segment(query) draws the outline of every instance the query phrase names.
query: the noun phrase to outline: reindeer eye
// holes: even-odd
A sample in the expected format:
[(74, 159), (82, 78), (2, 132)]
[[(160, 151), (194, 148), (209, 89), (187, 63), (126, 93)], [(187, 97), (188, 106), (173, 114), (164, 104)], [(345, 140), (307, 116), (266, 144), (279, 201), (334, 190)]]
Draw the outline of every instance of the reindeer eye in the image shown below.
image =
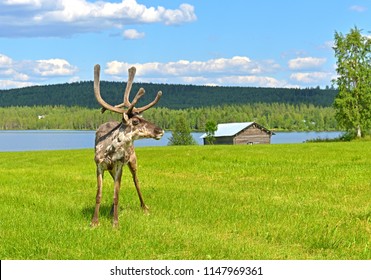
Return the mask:
[(138, 125), (140, 123), (139, 119), (133, 119), (132, 122), (133, 125)]

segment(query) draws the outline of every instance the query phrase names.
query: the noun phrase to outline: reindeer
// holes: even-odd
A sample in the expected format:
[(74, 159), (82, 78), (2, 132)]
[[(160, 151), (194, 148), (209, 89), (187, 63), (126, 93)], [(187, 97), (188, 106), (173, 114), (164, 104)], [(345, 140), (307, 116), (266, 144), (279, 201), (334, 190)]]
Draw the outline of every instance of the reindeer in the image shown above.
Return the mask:
[(138, 139), (145, 138), (153, 138), (158, 140), (164, 135), (164, 130), (151, 123), (138, 115), (156, 104), (162, 95), (161, 91), (158, 92), (156, 97), (152, 102), (145, 106), (136, 109), (135, 105), (145, 92), (141, 87), (131, 103), (129, 97), (136, 70), (133, 66), (128, 70), (129, 74), (128, 80), (124, 94), (123, 103), (113, 106), (104, 101), (100, 93), (100, 65), (95, 65), (94, 72), (94, 94), (99, 104), (103, 107), (102, 112), (108, 110), (122, 115), (122, 122), (113, 121), (102, 124), (96, 132), (95, 145), (95, 161), (97, 169), (97, 189), (95, 210), (91, 225), (96, 227), (99, 223), (99, 211), (102, 195), (103, 175), (106, 170), (110, 173), (114, 181), (114, 192), (113, 203), (111, 213), (113, 212), (113, 227), (118, 226), (118, 209), (119, 195), (123, 166), (127, 164), (131, 172), (142, 209), (147, 213), (149, 209), (145, 204), (141, 193), (137, 176), (137, 159), (134, 148), (133, 142)]

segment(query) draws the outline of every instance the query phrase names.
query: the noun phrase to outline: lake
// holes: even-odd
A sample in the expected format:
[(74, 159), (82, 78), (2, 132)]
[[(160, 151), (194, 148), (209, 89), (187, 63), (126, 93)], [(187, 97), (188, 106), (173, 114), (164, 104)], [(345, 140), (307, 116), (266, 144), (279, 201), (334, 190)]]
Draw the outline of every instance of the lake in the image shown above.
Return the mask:
[[(94, 146), (95, 131), (58, 130), (23, 130), (19, 131), (7, 130), (0, 130), (0, 151), (21, 151), (44, 150), (55, 150), (78, 149), (93, 148)], [(335, 138), (341, 135), (343, 132), (278, 132), (272, 136), (271, 144), (296, 143), (301, 143), (309, 139), (324, 138)], [(166, 146), (171, 136), (171, 132), (166, 132), (164, 136), (160, 140), (148, 139), (143, 139), (135, 141), (135, 147), (156, 146)], [(199, 145), (203, 145), (203, 140), (199, 137), (204, 133), (198, 132), (192, 133), (194, 138)]]

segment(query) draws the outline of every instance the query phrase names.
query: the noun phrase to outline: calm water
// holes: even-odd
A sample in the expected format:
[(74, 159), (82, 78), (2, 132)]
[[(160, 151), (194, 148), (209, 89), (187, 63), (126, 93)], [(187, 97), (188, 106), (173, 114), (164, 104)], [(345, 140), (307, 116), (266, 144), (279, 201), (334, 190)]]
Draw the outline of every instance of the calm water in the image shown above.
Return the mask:
[[(20, 151), (43, 150), (55, 150), (76, 149), (93, 148), (94, 146), (95, 131), (81, 131), (59, 130), (49, 130), (5, 131), (0, 131), (0, 151)], [(342, 132), (279, 132), (272, 136), (271, 144), (294, 143), (301, 143), (309, 139), (322, 138), (335, 138), (342, 134)], [(137, 140), (135, 143), (135, 147), (154, 146), (166, 146), (171, 136), (171, 132), (166, 132), (164, 136), (160, 140), (148, 139)], [(203, 145), (203, 140), (199, 137), (204, 133), (192, 133), (193, 137), (199, 145)]]

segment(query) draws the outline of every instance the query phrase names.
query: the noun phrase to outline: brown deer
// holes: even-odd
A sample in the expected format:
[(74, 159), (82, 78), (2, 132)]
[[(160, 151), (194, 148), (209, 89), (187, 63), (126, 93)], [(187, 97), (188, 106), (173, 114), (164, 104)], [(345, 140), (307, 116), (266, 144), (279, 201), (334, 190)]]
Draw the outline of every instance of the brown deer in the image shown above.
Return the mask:
[(114, 180), (114, 195), (112, 208), (113, 216), (113, 226), (118, 226), (118, 209), (119, 195), (123, 166), (127, 164), (131, 172), (133, 179), (139, 198), (142, 209), (147, 212), (148, 208), (145, 204), (142, 197), (137, 176), (137, 160), (134, 148), (133, 141), (142, 138), (149, 138), (160, 139), (165, 132), (160, 128), (141, 117), (139, 114), (150, 108), (156, 104), (162, 95), (161, 91), (158, 92), (156, 97), (152, 102), (145, 106), (138, 108), (134, 107), (138, 101), (144, 94), (145, 90), (141, 87), (131, 103), (129, 97), (136, 70), (134, 67), (129, 69), (129, 77), (124, 94), (123, 103), (113, 106), (104, 101), (100, 93), (100, 66), (95, 64), (94, 73), (94, 90), (95, 96), (99, 104), (103, 107), (102, 112), (106, 110), (122, 114), (122, 122), (113, 121), (102, 124), (96, 132), (95, 145), (95, 159), (97, 170), (97, 190), (95, 210), (91, 225), (95, 226), (99, 224), (99, 210), (102, 196), (103, 174), (107, 169)]

